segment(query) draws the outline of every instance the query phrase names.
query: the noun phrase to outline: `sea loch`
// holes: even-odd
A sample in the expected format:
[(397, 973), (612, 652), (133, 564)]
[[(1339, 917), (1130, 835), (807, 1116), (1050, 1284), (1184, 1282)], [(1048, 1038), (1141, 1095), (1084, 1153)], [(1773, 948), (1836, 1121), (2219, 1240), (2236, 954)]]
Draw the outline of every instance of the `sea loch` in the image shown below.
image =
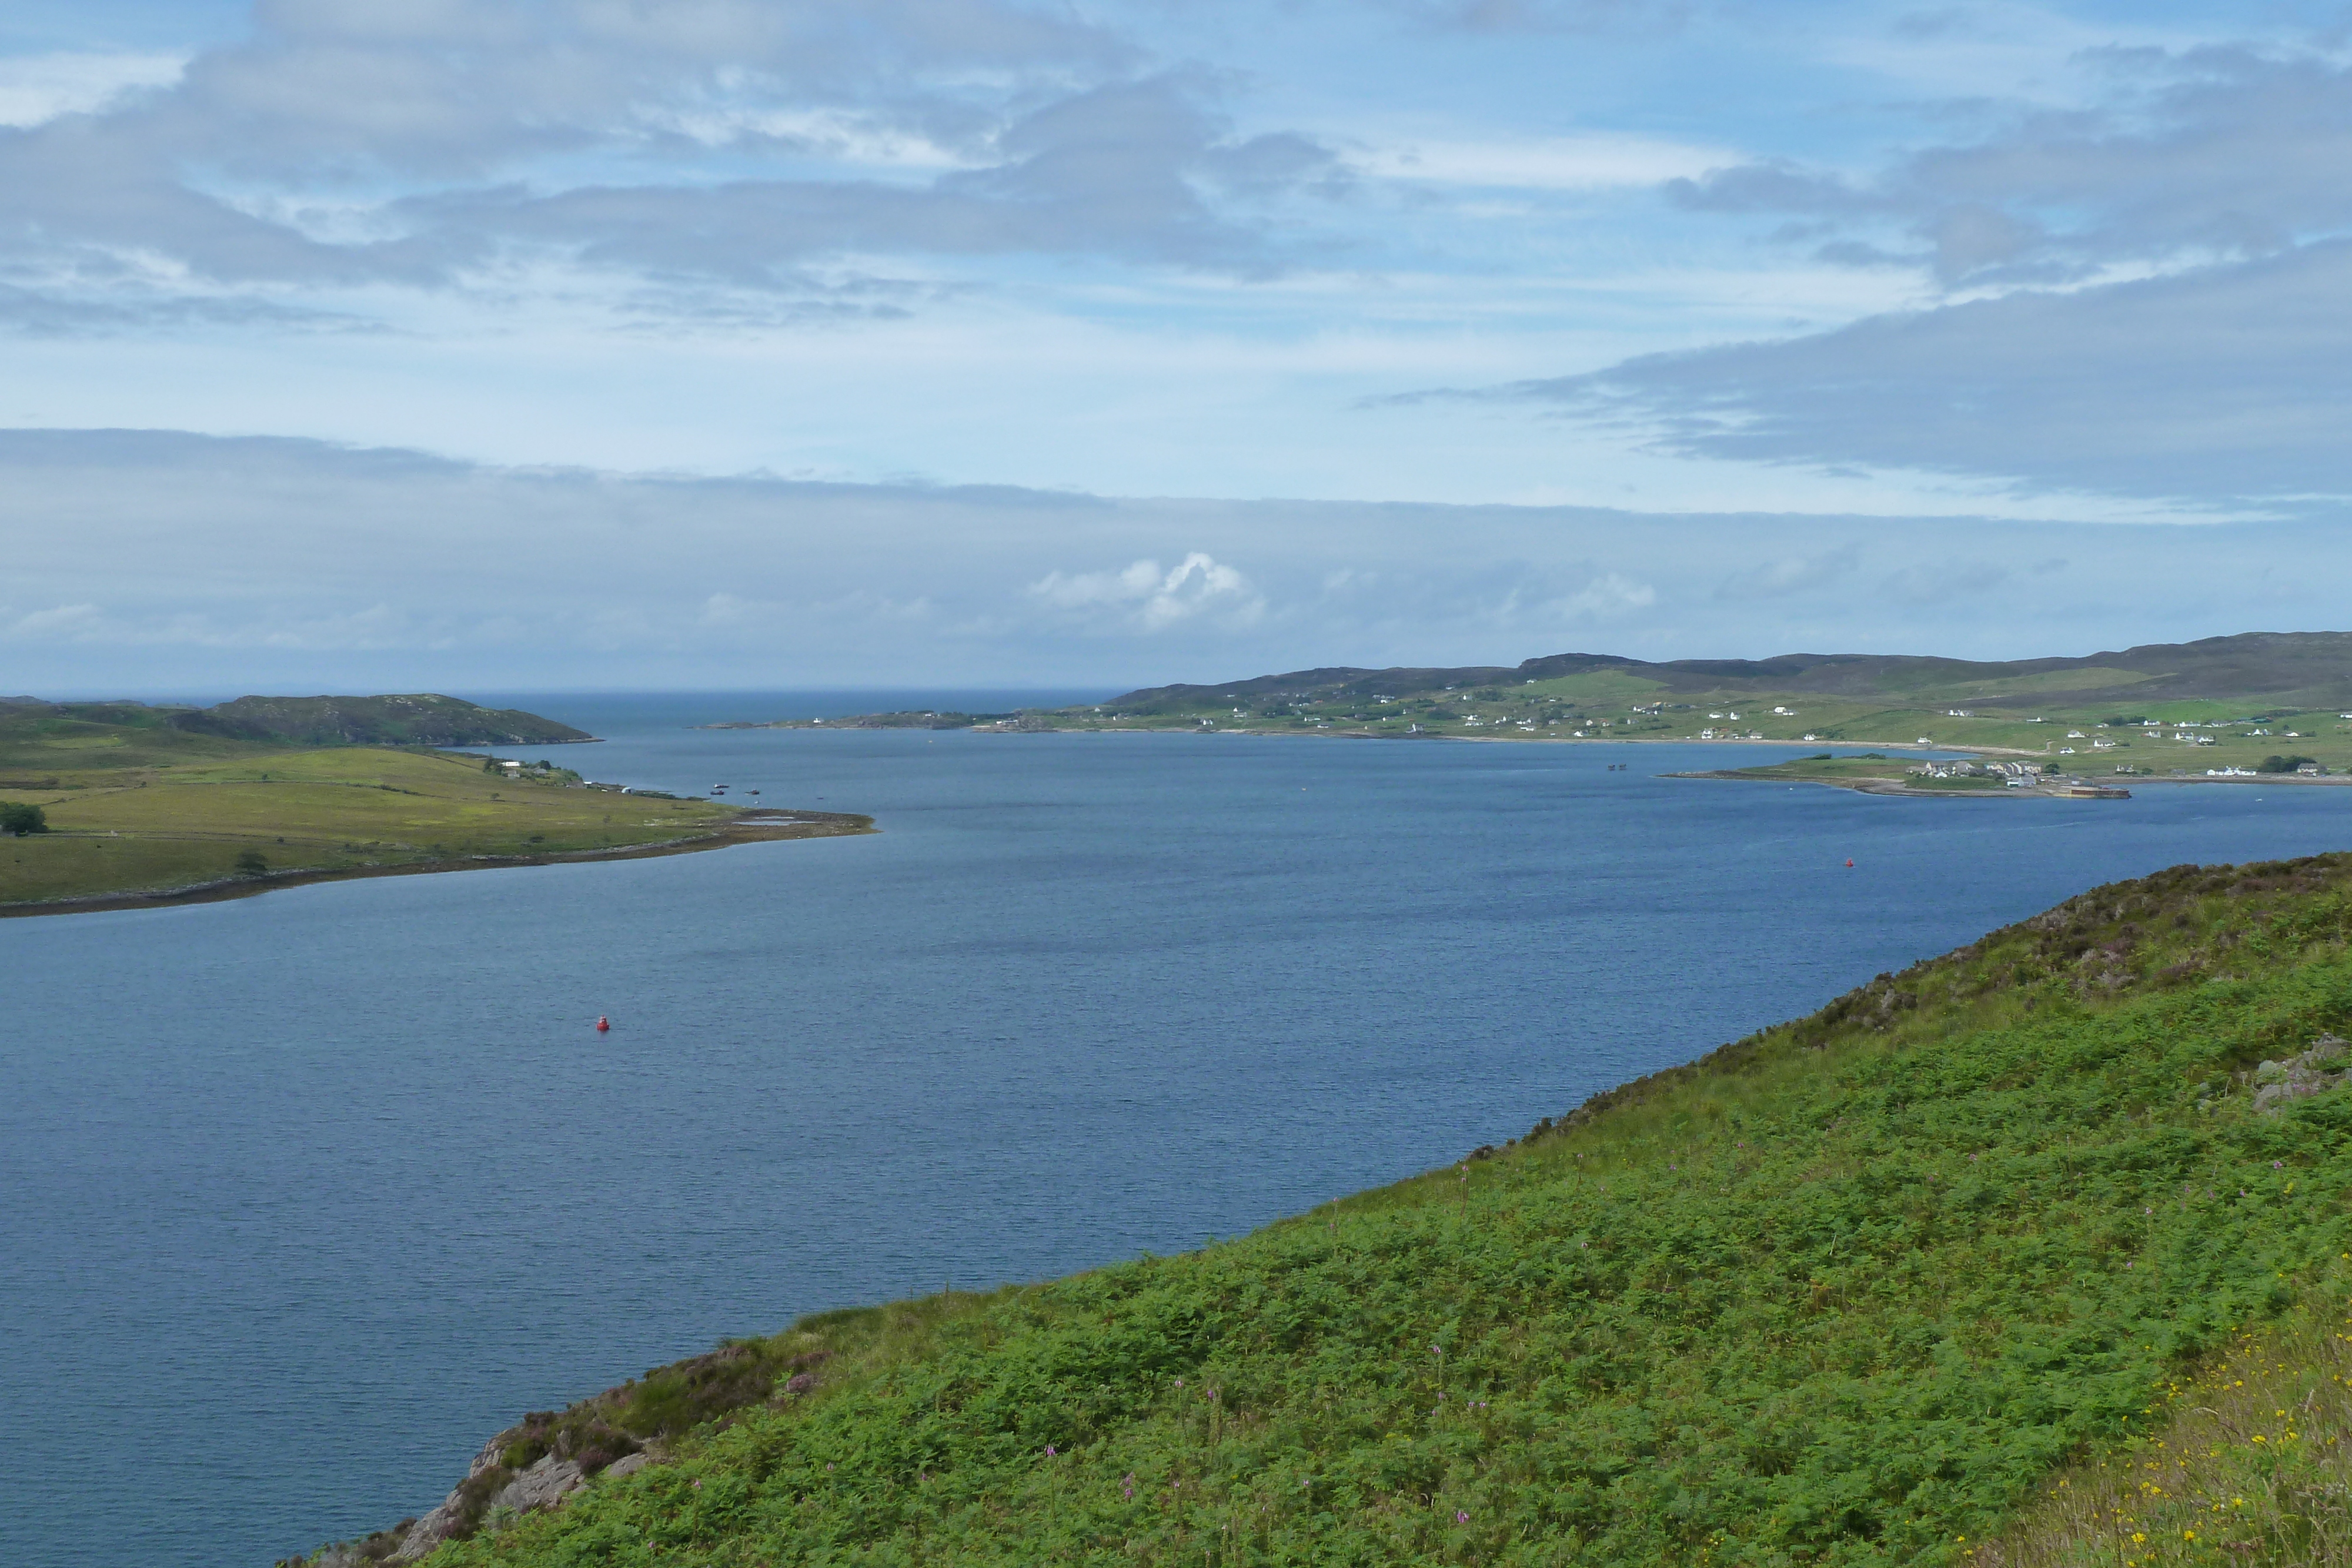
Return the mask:
[(1213, 737), (695, 731), (688, 724), (795, 708), (535, 698), (525, 704), (613, 738), (564, 758), (603, 779), (875, 813), (879, 835), (659, 860), (319, 885), (217, 905), (0, 924), (10, 1006), (0, 1044), (0, 1372), (20, 1394), (11, 1462), (0, 1477), (0, 1562), (257, 1563), (430, 1507), (491, 1430), (667, 1360), (824, 1306), (1066, 1271), (1144, 1249), (1177, 1250), (1498, 1141), (1610, 1084), (1679, 1060), (2091, 885), (2182, 861), (2238, 861), (2345, 847), (2347, 805), (2336, 790), (2144, 789), (2129, 802), (1913, 801), (1656, 778), (1715, 761), (1708, 747), (1368, 743)]

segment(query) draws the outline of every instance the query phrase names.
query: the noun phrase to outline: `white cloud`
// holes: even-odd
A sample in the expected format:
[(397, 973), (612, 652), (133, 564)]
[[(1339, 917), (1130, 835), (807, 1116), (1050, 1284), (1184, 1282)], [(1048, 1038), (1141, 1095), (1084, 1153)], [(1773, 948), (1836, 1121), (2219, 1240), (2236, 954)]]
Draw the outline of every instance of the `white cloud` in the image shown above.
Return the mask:
[(1654, 586), (1612, 571), (1598, 576), (1576, 592), (1554, 602), (1549, 608), (1562, 620), (1596, 620), (1614, 618), (1655, 605), (1659, 598)]
[(103, 110), (125, 95), (142, 89), (167, 87), (179, 79), (186, 66), (186, 57), (168, 54), (54, 54), (0, 58), (0, 126), (31, 127), (69, 113), (85, 113)]
[(1843, 579), (1856, 568), (1860, 556), (1859, 547), (1849, 544), (1815, 555), (1782, 557), (1727, 578), (1715, 592), (1718, 600), (1780, 598), (1808, 592)]
[(102, 629), (102, 615), (97, 604), (85, 602), (58, 606), (16, 616), (6, 622), (6, 636), (26, 639), (56, 638), (72, 639), (96, 634)]
[(1719, 148), (1625, 134), (1593, 133), (1569, 137), (1475, 140), (1407, 140), (1359, 151), (1349, 158), (1349, 166), (1367, 175), (1393, 180), (1533, 190), (1590, 190), (1651, 185), (1679, 178), (1694, 178), (1737, 161), (1739, 154)]
[(1252, 621), (1264, 612), (1264, 601), (1239, 570), (1196, 550), (1164, 573), (1157, 559), (1140, 559), (1121, 570), (1074, 574), (1054, 571), (1031, 585), (1029, 592), (1049, 604), (1065, 609), (1115, 607), (1140, 630), (1157, 631), (1213, 611), (1227, 621)]

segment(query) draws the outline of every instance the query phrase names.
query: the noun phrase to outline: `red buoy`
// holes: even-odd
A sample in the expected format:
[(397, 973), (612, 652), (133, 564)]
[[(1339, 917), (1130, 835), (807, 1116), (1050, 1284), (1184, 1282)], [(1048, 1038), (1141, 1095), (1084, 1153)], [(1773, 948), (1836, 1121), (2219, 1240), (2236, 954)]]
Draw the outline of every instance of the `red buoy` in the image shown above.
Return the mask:
[(1853, 868), (1854, 862), (1850, 857), (1844, 862), (1846, 868)]
[(595, 1026), (596, 1030), (601, 1032), (609, 1031), (611, 1026), (606, 1017), (600, 1015)]

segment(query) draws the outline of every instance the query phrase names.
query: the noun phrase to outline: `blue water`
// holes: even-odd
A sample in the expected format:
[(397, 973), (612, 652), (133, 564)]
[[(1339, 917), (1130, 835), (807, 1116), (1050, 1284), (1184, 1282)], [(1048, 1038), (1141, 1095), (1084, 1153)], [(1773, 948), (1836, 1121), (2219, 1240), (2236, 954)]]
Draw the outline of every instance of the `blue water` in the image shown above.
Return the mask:
[(0, 922), (0, 1383), (12, 1396), (0, 1491), (0, 1564), (257, 1564), (425, 1510), (492, 1430), (737, 1333), (772, 1330), (805, 1311), (924, 1291), (1036, 1278), (1218, 1236), (1445, 1162), (1629, 1077), (1679, 1061), (2095, 883), (2174, 863), (2277, 856), (2352, 846), (2352, 790), (2145, 787), (2132, 801), (1913, 800), (1654, 777), (1723, 760), (1719, 748), (1148, 737), (686, 730), (685, 719), (798, 713), (803, 698), (699, 704), (572, 697), (524, 703), (613, 737), (562, 757), (596, 777), (877, 814), (883, 834), (662, 859), (312, 885), (221, 905)]

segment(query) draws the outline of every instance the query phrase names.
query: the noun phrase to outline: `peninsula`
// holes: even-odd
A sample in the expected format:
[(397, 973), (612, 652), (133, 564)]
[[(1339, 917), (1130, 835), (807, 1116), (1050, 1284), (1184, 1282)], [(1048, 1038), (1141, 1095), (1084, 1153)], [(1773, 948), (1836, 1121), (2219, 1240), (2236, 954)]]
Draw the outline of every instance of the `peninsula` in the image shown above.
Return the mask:
[(507, 759), (437, 749), (454, 746), (557, 746), (593, 740), (587, 733), (536, 716), (427, 695), (367, 697), (247, 698), (208, 708), (0, 700), (0, 916), (66, 913), (237, 897), (299, 882), (682, 852), (766, 840), (871, 831), (870, 818), (843, 813), (752, 809), (592, 782), (547, 758)]
[[(970, 728), (995, 734), (1137, 731), (1561, 743), (1695, 741), (1858, 747), (1889, 753), (1955, 752), (2030, 767), (2034, 777), (2128, 783), (2129, 779), (2328, 781), (2352, 769), (2352, 632), (2250, 633), (2067, 657), (1991, 663), (1908, 655), (1793, 654), (1761, 660), (1686, 660), (1655, 663), (1610, 654), (1559, 653), (1505, 666), (1307, 669), (1213, 684), (1144, 687), (1102, 703), (998, 714), (896, 713), (818, 721), (775, 721), (782, 727)], [(1924, 778), (1915, 787), (1899, 760), (1893, 768), (1798, 769), (1809, 782), (1947, 793), (2004, 789), (2004, 779), (1978, 773), (1972, 783)]]
[(2240, 867), (2185, 867), (2100, 888), (1684, 1065), (1611, 1091), (1448, 1167), (1181, 1256), (1144, 1258), (1046, 1283), (825, 1312), (664, 1368), (497, 1435), (438, 1508), (304, 1560), (323, 1568), (428, 1561), (436, 1568), (551, 1568), (576, 1563), (1546, 1563), (2147, 1564), (2336, 1563), (2352, 1532), (2352, 1348), (2342, 1333), (2352, 1276), (2352, 1051), (2341, 1038), (2352, 989), (2352, 854)]

